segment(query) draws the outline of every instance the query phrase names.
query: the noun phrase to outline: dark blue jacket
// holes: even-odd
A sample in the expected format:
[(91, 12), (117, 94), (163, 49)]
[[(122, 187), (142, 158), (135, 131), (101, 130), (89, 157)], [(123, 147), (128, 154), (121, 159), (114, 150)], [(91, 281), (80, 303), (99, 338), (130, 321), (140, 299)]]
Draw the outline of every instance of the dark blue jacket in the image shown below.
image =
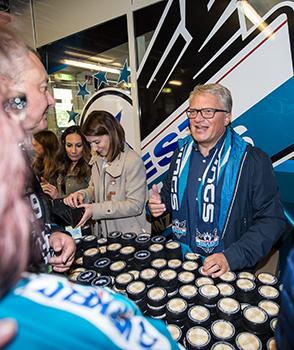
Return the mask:
[(288, 257), (286, 271), (284, 275), (283, 282), (283, 288), (281, 294), (281, 304), (280, 313), (278, 318), (278, 322), (275, 336), (277, 345), (277, 349), (282, 350), (290, 350), (294, 348), (294, 249), (292, 249)]
[[(254, 267), (262, 258), (268, 254), (273, 246), (286, 230), (287, 222), (284, 215), (274, 174), (271, 161), (267, 155), (258, 148), (248, 145), (243, 164), (240, 169), (239, 178), (235, 190), (235, 194), (222, 235), (225, 249), (224, 253), (228, 261), (231, 270), (240, 270), (246, 268)], [(178, 152), (178, 148), (174, 153), (168, 174), (163, 184), (161, 192), (162, 201), (166, 204), (167, 210), (171, 212), (171, 201), (170, 197), (171, 189), (171, 180)]]

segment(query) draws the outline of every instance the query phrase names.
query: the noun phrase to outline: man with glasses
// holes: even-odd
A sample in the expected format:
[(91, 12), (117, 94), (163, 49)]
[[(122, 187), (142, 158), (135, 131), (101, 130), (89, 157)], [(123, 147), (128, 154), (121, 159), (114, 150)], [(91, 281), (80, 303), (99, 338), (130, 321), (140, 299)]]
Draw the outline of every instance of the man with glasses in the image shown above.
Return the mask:
[(246, 268), (253, 268), (270, 250), (286, 229), (286, 222), (281, 205), (271, 162), (268, 156), (259, 149), (248, 144), (230, 127), (232, 104), (232, 99), (230, 91), (220, 84), (207, 84), (196, 86), (190, 95), (188, 113), (191, 135), (178, 141), (178, 147), (173, 156), (167, 178), (165, 179), (160, 195), (156, 185), (153, 185), (149, 203), (150, 212), (154, 217), (158, 217), (167, 211), (172, 213), (172, 228), (174, 239), (181, 242), (183, 252), (192, 251), (201, 255), (204, 261), (204, 273), (217, 278), (229, 270), (240, 270)]

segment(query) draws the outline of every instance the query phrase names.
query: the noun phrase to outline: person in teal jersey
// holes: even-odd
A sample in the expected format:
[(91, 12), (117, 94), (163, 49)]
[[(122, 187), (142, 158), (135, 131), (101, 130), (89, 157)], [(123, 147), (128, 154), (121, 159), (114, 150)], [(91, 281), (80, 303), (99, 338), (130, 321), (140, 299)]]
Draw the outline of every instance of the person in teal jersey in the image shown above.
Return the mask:
[(144, 317), (135, 304), (120, 294), (116, 294), (109, 289), (89, 287), (73, 284), (64, 278), (54, 275), (42, 274), (38, 275), (28, 274), (21, 279), (17, 286), (9, 291), (0, 302), (0, 317), (7, 317), (14, 318), (18, 324), (18, 333), (7, 349), (21, 349), (25, 346), (30, 349), (105, 349), (109, 350), (124, 349), (156, 349), (160, 350), (169, 349), (180, 349), (181, 347), (173, 341), (165, 325), (162, 321)]

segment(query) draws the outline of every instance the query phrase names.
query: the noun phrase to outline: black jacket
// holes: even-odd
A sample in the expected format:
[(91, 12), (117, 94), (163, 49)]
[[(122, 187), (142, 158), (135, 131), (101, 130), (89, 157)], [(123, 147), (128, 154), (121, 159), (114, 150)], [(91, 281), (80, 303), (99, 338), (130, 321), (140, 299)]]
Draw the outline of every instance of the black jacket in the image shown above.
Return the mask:
[(283, 287), (281, 293), (281, 305), (276, 332), (275, 331), (275, 336), (277, 345), (277, 349), (284, 350), (289, 350), (293, 349), (294, 341), (294, 249), (292, 249), (288, 257), (286, 271), (283, 280)]
[(53, 254), (53, 250), (50, 246), (49, 241), (50, 236), (53, 232), (58, 231), (68, 234), (60, 225), (55, 224), (52, 220), (51, 205), (47, 197), (45, 196), (38, 179), (31, 169), (28, 155), (26, 149), (22, 148), (25, 158), (27, 162), (28, 172), (27, 182), (25, 188), (25, 195), (27, 198), (32, 209), (31, 222), (31, 241), (30, 264), (29, 269), (34, 271), (39, 270), (46, 271), (49, 259)]
[(29, 176), (25, 190), (25, 196), (27, 197), (32, 209), (31, 222), (31, 237), (32, 241), (31, 246), (31, 259), (30, 263), (33, 270), (38, 267), (43, 263), (48, 264), (49, 259), (51, 255), (49, 242), (49, 238), (52, 232), (50, 222), (51, 224), (50, 212), (48, 204), (38, 180), (31, 170)]

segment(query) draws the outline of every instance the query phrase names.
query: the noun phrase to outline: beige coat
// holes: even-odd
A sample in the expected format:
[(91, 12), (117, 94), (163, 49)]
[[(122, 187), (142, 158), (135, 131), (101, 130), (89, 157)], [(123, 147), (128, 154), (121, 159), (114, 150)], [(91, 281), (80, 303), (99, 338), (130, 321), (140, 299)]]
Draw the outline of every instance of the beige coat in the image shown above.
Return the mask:
[(100, 228), (97, 230), (96, 234), (106, 236), (108, 232), (116, 231), (127, 232), (134, 232), (138, 234), (144, 232), (150, 232), (150, 226), (146, 219), (145, 205), (147, 198), (146, 172), (143, 162), (137, 153), (130, 149), (129, 145), (125, 145), (125, 151), (120, 154), (113, 162), (104, 164), (102, 157), (97, 156), (91, 160), (92, 166), (92, 173), (88, 188), (78, 191), (84, 194), (85, 202), (89, 203), (93, 202), (93, 214), (92, 218), (101, 222)]

